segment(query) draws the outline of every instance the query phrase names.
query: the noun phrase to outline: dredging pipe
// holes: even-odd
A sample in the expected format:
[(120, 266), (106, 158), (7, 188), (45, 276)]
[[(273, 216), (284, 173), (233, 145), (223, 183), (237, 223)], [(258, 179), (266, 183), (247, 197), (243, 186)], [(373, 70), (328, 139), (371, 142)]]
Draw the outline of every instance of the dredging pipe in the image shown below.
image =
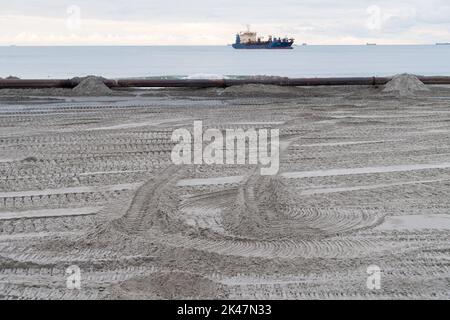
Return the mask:
[[(285, 78), (263, 79), (177, 79), (179, 80), (167, 79), (107, 79), (103, 80), (106, 86), (113, 88), (152, 87), (185, 87), (198, 88), (221, 87), (227, 87), (237, 85), (254, 84), (287, 86), (328, 86), (351, 85), (384, 85), (393, 78), (391, 77), (341, 77), (339, 78)], [(73, 88), (78, 85), (81, 80), (76, 79), (0, 79), (0, 89), (11, 89), (30, 88), (34, 89), (43, 88)], [(420, 76), (419, 78), (424, 84), (431, 85), (445, 84), (450, 85), (450, 76)]]

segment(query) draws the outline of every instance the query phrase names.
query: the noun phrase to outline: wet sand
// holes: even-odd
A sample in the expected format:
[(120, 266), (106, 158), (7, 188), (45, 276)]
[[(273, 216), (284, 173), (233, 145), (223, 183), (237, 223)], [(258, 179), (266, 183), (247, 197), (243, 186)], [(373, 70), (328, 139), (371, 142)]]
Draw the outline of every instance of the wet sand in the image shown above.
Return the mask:
[[(449, 299), (450, 127), (450, 88), (436, 86), (415, 96), (399, 96), (368, 87), (291, 88), (175, 89), (121, 91), (102, 97), (74, 95), (64, 90), (0, 90), (0, 299), (92, 299), (150, 298), (303, 299)], [(272, 176), (261, 176), (256, 165), (173, 165), (170, 156), (173, 146), (171, 135), (175, 128), (192, 128), (194, 120), (201, 120), (208, 128), (276, 128), (280, 130), (281, 149), (279, 174)], [(80, 266), (81, 290), (68, 290), (66, 268), (72, 265)], [(367, 289), (367, 268), (372, 265), (381, 267), (381, 289)]]

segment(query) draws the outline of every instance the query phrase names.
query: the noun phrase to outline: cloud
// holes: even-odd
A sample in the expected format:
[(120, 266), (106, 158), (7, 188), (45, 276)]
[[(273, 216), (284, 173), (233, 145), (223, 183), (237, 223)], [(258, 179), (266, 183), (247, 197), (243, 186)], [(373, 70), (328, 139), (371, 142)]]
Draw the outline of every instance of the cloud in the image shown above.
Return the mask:
[[(416, 0), (399, 0), (394, 2), (386, 0), (352, 0), (340, 1), (338, 6), (334, 0), (305, 0), (301, 1), (287, 0), (190, 0), (130, 0), (126, 2), (117, 0), (61, 0), (57, 1), (43, 0), (30, 1), (26, 0), (3, 1), (2, 5), (0, 37), (0, 44), (124, 44), (148, 45), (163, 44), (213, 44), (222, 45), (233, 41), (235, 32), (243, 29), (248, 22), (257, 31), (263, 35), (273, 34), (282, 36), (287, 35), (295, 37), (298, 42), (307, 42), (313, 44), (360, 44), (375, 40), (379, 43), (432, 43), (440, 41), (450, 41), (450, 5), (447, 0), (431, 0), (427, 2)], [(74, 11), (68, 9), (80, 8), (78, 19)], [(367, 10), (376, 7), (380, 11)]]

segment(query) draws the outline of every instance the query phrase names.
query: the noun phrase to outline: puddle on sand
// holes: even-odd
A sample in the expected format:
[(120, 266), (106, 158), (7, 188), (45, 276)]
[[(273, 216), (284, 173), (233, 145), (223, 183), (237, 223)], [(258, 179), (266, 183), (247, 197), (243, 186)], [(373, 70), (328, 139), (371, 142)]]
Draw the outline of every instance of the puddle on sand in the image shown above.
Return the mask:
[(425, 170), (434, 169), (443, 169), (450, 168), (450, 162), (444, 162), (446, 163), (426, 164), (414, 164), (390, 166), (372, 167), (354, 168), (332, 169), (327, 170), (305, 171), (284, 172), (280, 175), (286, 178), (302, 178), (319, 177), (334, 176), (345, 175), (366, 174), (385, 173), (407, 171)]
[(374, 229), (382, 231), (405, 230), (435, 229), (444, 230), (450, 230), (450, 214), (436, 214), (434, 215), (416, 215), (394, 216), (386, 217), (384, 223), (383, 223)]

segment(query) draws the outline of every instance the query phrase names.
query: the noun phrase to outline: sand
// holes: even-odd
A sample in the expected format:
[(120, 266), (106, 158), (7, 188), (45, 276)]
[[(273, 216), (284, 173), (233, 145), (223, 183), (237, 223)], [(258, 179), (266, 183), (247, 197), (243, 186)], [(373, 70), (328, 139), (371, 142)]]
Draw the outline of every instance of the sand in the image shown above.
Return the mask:
[(418, 93), (425, 92), (429, 91), (428, 87), (421, 82), (415, 75), (407, 74), (401, 74), (393, 77), (393, 79), (385, 85), (384, 92), (388, 92), (400, 95), (401, 96), (413, 96)]
[[(68, 95), (46, 97), (47, 91), (0, 91), (0, 274), (0, 299), (438, 299), (449, 299), (448, 274), (450, 188), (450, 88), (434, 86), (406, 97), (370, 87), (329, 87), (307, 88), (242, 87), (222, 90), (157, 90), (137, 91), (134, 96), (90, 95), (91, 79), (87, 83), (90, 96), (64, 91)], [(261, 176), (256, 165), (174, 165), (169, 158), (174, 144), (171, 139), (172, 130), (180, 128), (192, 129), (194, 120), (202, 120), (209, 128), (275, 128), (280, 130), (280, 172), (273, 176)], [(376, 264), (382, 269), (381, 290), (367, 289), (367, 267)], [(75, 264), (81, 269), (81, 290), (68, 290), (66, 268)]]
[(132, 278), (119, 285), (117, 289), (117, 299), (210, 299), (222, 299), (226, 298), (226, 291), (224, 286), (213, 281), (196, 274), (174, 271), (176, 272), (156, 272), (147, 277)]
[(288, 87), (272, 85), (250, 84), (242, 85), (231, 86), (224, 89), (215, 89), (218, 93), (219, 96), (243, 96), (250, 97), (273, 96), (298, 96), (302, 95), (302, 88), (292, 87)]
[(226, 184), (229, 183), (238, 183), (242, 181), (244, 177), (242, 176), (230, 176), (228, 177), (214, 177), (202, 179), (186, 179), (180, 180), (177, 182), (177, 186), (189, 186), (208, 185)]
[(375, 167), (357, 168), (333, 169), (329, 170), (309, 171), (295, 172), (285, 172), (281, 175), (284, 177), (291, 178), (300, 178), (317, 177), (332, 176), (349, 175), (366, 174), (377, 173), (396, 172), (409, 171), (426, 170), (433, 169), (450, 168), (450, 162), (445, 162), (445, 163), (404, 165), (392, 166)]
[(73, 92), (80, 95), (89, 96), (93, 95), (94, 96), (101, 96), (110, 95), (113, 91), (103, 83), (104, 78), (93, 76), (88, 76), (83, 78), (74, 78), (80, 81), (78, 85), (73, 88)]
[(94, 214), (100, 211), (101, 207), (87, 207), (83, 208), (72, 208), (54, 209), (32, 210), (19, 211), (5, 212), (1, 212), (0, 216), (0, 220), (13, 219), (26, 218), (49, 217), (69, 216), (80, 215), (87, 215)]

